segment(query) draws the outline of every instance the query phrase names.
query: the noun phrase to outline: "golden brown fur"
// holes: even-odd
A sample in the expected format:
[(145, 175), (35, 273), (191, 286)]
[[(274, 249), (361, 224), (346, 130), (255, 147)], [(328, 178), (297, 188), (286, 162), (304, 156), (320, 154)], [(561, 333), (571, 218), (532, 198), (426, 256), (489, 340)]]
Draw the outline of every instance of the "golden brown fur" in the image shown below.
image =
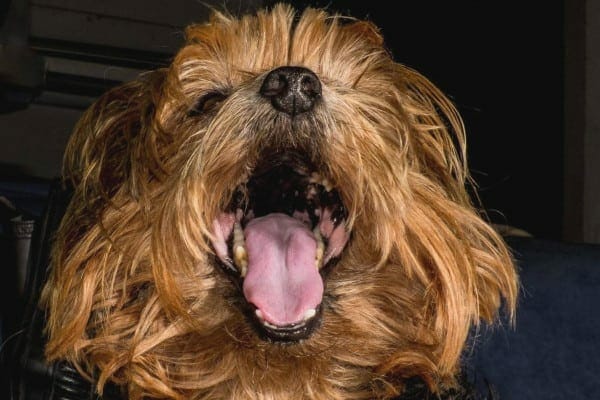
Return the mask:
[[(89, 374), (96, 374), (100, 390), (108, 379), (125, 386), (129, 398), (216, 399), (356, 399), (387, 398), (401, 393), (406, 377), (421, 376), (435, 392), (453, 385), (470, 328), (481, 320), (494, 321), (503, 302), (512, 316), (517, 296), (517, 279), (510, 254), (500, 236), (485, 222), (471, 203), (465, 185), (469, 183), (463, 124), (452, 103), (422, 75), (390, 59), (377, 28), (370, 23), (336, 16), (314, 8), (298, 13), (282, 4), (242, 19), (215, 12), (209, 23), (188, 27), (187, 41), (169, 68), (151, 72), (102, 96), (82, 117), (68, 145), (63, 174), (75, 187), (74, 196), (57, 235), (53, 253), (52, 272), (43, 294), (43, 306), (48, 308), (48, 360), (67, 359)], [(267, 147), (308, 149), (312, 158), (323, 160), (329, 177), (341, 191), (353, 236), (341, 259), (326, 279), (326, 298), (322, 326), (301, 343), (284, 345), (260, 340), (237, 308), (237, 289), (214, 266), (210, 241), (212, 221), (228, 202), (238, 184)], [(303, 66), (315, 72), (323, 84), (323, 102), (311, 115), (294, 126), (275, 116), (269, 104), (257, 94), (262, 80), (271, 69), (284, 65)], [(195, 115), (188, 113), (200, 96), (214, 89), (226, 92), (228, 98), (205, 114)]]

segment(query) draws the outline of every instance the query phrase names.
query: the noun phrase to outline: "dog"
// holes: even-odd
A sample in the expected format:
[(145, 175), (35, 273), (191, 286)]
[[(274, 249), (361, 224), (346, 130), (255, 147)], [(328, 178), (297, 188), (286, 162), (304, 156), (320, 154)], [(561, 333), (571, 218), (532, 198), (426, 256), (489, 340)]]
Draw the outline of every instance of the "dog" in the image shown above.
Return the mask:
[(119, 386), (128, 399), (390, 399), (407, 393), (416, 379), (434, 396), (460, 392), (461, 361), (471, 332), (482, 323), (495, 324), (514, 319), (519, 280), (509, 247), (488, 222), (469, 189), (472, 184), (467, 165), (465, 129), (456, 107), (435, 85), (418, 72), (393, 60), (379, 29), (372, 22), (339, 15), (317, 8), (295, 9), (283, 3), (239, 18), (215, 9), (209, 21), (187, 27), (185, 43), (167, 68), (151, 71), (102, 95), (81, 117), (66, 148), (63, 175), (74, 194), (53, 242), (51, 271), (40, 301), (47, 313), (47, 361), (67, 360), (96, 385), (100, 394), (108, 381)]

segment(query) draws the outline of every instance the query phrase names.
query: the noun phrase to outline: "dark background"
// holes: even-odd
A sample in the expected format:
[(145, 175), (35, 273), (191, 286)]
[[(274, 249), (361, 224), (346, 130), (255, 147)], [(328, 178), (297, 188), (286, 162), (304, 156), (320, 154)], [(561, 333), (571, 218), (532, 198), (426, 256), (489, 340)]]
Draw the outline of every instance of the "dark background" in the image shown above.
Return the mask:
[(464, 119), (468, 136), (468, 151), (471, 172), (477, 183), (482, 202), (494, 222), (508, 224), (525, 230), (538, 237), (560, 239), (563, 232), (563, 107), (563, 3), (558, 1), (540, 3), (508, 0), (503, 2), (440, 2), (426, 1), (394, 3), (394, 11), (390, 8), (392, 3), (380, 1), (358, 2), (297, 2), (301, 4), (326, 4), (357, 17), (368, 18), (380, 26), (388, 46), (397, 61), (414, 68), (429, 78), (455, 102)]
[[(433, 82), (455, 102), (464, 119), (467, 131), (470, 168), (477, 184), (482, 203), (492, 221), (520, 228), (540, 238), (582, 240), (580, 205), (577, 201), (565, 202), (565, 142), (572, 141), (565, 133), (565, 1), (529, 2), (510, 0), (498, 3), (463, 1), (441, 2), (425, 1), (397, 2), (375, 1), (339, 1), (294, 1), (297, 6), (313, 5), (372, 21), (380, 27), (390, 50), (396, 60), (419, 71)], [(80, 11), (83, 3), (66, 0), (36, 0), (28, 3), (34, 14), (28, 31), (24, 35), (35, 56), (57, 56), (53, 35), (66, 37), (69, 46), (79, 46), (79, 56), (86, 61), (99, 61), (91, 57), (102, 51), (116, 59), (108, 62), (141, 70), (163, 65), (176, 49), (183, 25), (205, 18), (206, 7), (198, 2), (187, 0), (169, 3), (168, 8), (184, 10), (177, 17), (166, 11), (161, 22), (161, 10), (166, 2), (146, 0), (143, 13), (118, 2), (98, 12), (85, 12), (83, 32), (91, 34), (111, 18), (121, 24), (136, 23), (144, 19), (145, 28), (152, 25), (171, 41), (157, 50), (156, 37), (139, 38), (134, 50), (127, 44), (139, 29), (137, 25), (124, 28), (123, 42), (108, 43), (112, 32), (106, 31), (106, 43), (101, 43), (104, 33), (99, 31), (92, 46), (84, 36), (64, 34), (70, 26), (70, 8)], [(42, 80), (42, 94), (24, 91), (31, 99), (15, 108), (15, 93), (24, 95), (10, 85), (9, 96), (3, 96), (0, 132), (20, 132), (8, 135), (0, 154), (0, 173), (12, 179), (46, 178), (57, 173), (62, 149), (72, 125), (83, 108), (103, 91), (123, 79), (100, 77), (79, 82), (71, 76), (46, 71)], [(71, 100), (49, 105), (47, 93), (83, 96), (87, 100), (74, 105)], [(230, 10), (245, 10), (274, 3), (270, 1), (230, 2)], [(12, 108), (38, 109), (43, 116), (20, 117)], [(44, 159), (44, 172), (28, 166)], [(574, 227), (575, 235), (566, 235), (565, 220)], [(145, 15), (156, 15), (151, 23)], [(8, 150), (13, 145), (18, 157)], [(39, 138), (39, 130), (45, 130), (44, 136)], [(583, 24), (583, 17), (573, 23)], [(565, 218), (572, 214), (578, 218)]]

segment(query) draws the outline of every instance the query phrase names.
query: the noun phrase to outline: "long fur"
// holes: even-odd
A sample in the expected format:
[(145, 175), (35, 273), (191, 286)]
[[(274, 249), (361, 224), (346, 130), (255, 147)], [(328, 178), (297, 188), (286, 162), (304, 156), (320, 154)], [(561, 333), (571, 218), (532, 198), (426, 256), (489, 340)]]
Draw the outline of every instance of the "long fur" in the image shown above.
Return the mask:
[[(209, 22), (187, 28), (187, 41), (168, 68), (151, 72), (102, 96), (79, 120), (66, 151), (64, 177), (74, 188), (74, 196), (55, 239), (51, 272), (41, 303), (48, 311), (46, 356), (49, 360), (66, 359), (97, 380), (99, 391), (108, 380), (124, 386), (129, 398), (210, 399), (355, 399), (388, 398), (401, 394), (408, 378), (420, 377), (435, 394), (454, 386), (469, 330), (483, 321), (494, 322), (502, 305), (512, 319), (517, 296), (518, 280), (508, 248), (473, 205), (466, 188), (469, 182), (463, 124), (453, 104), (424, 76), (394, 61), (384, 47), (379, 30), (372, 24), (310, 8), (301, 13), (281, 4), (239, 19), (216, 11)], [(244, 180), (266, 146), (309, 149), (342, 194), (353, 236), (337, 266), (327, 278), (322, 326), (308, 339), (293, 345), (270, 344), (257, 337), (239, 310), (237, 289), (215, 268), (210, 240), (212, 221), (227, 204), (239, 182)], [(257, 92), (267, 72), (283, 65), (300, 65), (314, 71), (323, 84), (323, 103), (307, 118), (293, 125), (275, 115), (270, 105)], [(227, 96), (219, 105), (200, 115), (189, 112), (200, 97), (215, 90)]]

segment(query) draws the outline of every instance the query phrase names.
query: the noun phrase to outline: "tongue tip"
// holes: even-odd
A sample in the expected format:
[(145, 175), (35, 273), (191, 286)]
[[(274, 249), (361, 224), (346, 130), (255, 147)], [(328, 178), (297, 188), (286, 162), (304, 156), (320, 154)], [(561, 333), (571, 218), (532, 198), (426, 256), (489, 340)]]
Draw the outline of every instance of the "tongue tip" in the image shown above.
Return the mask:
[(318, 285), (316, 279), (314, 284), (306, 285), (301, 293), (292, 294), (288, 293), (279, 296), (275, 295), (271, 296), (265, 293), (265, 288), (260, 288), (244, 285), (244, 294), (247, 301), (255, 307), (264, 321), (276, 326), (286, 326), (298, 324), (311, 316), (310, 314), (317, 310), (322, 302), (323, 288), (322, 280), (319, 279)]
[(323, 281), (317, 273), (318, 277), (300, 282), (297, 287), (264, 285), (245, 280), (243, 284), (243, 292), (246, 300), (258, 310), (263, 320), (273, 325), (283, 327), (297, 324), (303, 321), (311, 312), (319, 307), (323, 299), (324, 287)]

